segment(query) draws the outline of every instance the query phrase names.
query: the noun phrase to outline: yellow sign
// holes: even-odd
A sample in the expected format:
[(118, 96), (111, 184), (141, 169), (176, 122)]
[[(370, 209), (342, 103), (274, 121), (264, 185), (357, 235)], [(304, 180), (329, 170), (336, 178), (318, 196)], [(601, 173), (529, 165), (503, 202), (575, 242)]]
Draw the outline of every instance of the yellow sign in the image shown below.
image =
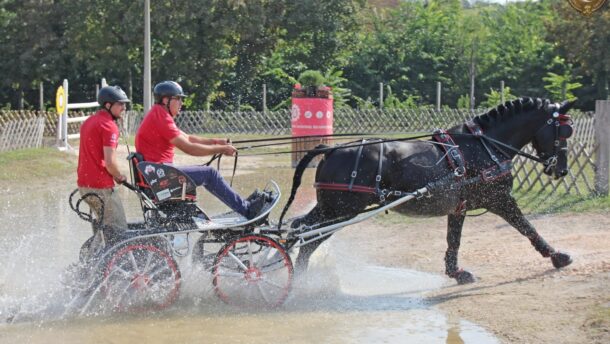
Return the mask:
[(606, 0), (568, 0), (571, 6), (578, 11), (587, 16), (592, 14), (593, 12), (597, 10), (602, 6), (603, 6)]
[(62, 115), (64, 111), (66, 106), (67, 100), (66, 94), (65, 94), (63, 86), (59, 86), (56, 93), (56, 108), (58, 115)]

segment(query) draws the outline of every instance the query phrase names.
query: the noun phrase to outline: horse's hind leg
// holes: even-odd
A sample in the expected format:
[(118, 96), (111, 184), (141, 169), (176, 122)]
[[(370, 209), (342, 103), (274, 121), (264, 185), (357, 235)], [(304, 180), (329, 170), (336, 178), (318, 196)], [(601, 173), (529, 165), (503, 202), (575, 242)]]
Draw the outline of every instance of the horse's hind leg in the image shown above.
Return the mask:
[(572, 263), (571, 257), (565, 253), (557, 251), (552, 247), (538, 234), (536, 230), (524, 216), (518, 206), (515, 200), (512, 196), (508, 196), (503, 202), (499, 202), (489, 209), (492, 212), (500, 216), (516, 229), (523, 235), (528, 238), (536, 250), (544, 257), (550, 257), (555, 268), (562, 268)]
[(469, 272), (458, 268), (457, 258), (460, 245), (461, 235), (463, 225), (465, 217), (463, 214), (449, 214), (448, 219), (447, 239), (448, 247), (445, 256), (445, 265), (446, 269), (445, 273), (451, 278), (455, 278), (458, 284), (463, 284), (475, 282), (474, 276)]

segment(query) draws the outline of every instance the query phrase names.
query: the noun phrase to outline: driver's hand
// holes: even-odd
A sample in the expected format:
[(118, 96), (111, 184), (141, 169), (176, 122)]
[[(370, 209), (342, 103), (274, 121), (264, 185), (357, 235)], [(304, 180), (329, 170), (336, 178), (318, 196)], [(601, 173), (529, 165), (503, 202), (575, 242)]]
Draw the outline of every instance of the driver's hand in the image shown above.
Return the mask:
[(120, 184), (126, 181), (126, 177), (125, 176), (121, 174), (122, 175), (118, 175), (120, 176), (114, 178), (115, 181)]
[(237, 148), (229, 144), (222, 147), (221, 153), (225, 155), (232, 156), (233, 156), (236, 154), (237, 150)]

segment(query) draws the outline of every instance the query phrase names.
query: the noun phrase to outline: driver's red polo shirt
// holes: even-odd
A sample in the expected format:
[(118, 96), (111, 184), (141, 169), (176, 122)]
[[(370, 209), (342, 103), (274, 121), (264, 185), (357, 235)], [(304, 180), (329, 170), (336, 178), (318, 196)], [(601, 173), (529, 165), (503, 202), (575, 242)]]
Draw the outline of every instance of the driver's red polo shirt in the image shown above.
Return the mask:
[(98, 110), (94, 115), (90, 117), (81, 125), (80, 132), (79, 157), (77, 172), (78, 177), (77, 184), (80, 187), (84, 187), (101, 189), (114, 187), (115, 183), (110, 173), (106, 170), (106, 166), (103, 149), (105, 147), (117, 148), (119, 137), (119, 130), (117, 125), (110, 114), (105, 110)]
[(163, 105), (155, 104), (145, 117), (137, 131), (135, 142), (136, 151), (143, 155), (145, 161), (160, 163), (173, 163), (174, 155), (174, 146), (170, 141), (179, 136), (181, 132), (177, 127), (172, 117)]

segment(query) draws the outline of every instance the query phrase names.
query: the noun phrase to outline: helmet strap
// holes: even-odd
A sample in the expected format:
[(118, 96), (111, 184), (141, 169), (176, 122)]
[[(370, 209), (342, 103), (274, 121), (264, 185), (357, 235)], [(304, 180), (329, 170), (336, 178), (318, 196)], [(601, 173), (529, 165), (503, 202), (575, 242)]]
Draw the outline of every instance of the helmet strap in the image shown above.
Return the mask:
[(110, 103), (110, 108), (107, 108), (106, 106), (106, 102), (104, 105), (104, 110), (105, 110), (110, 114), (114, 121), (117, 121), (118, 119), (118, 117), (113, 114), (111, 110), (112, 106), (116, 103)]
[(173, 100), (172, 97), (167, 97), (168, 99), (167, 105), (166, 103), (165, 105), (167, 112), (171, 115), (169, 116), (175, 117), (175, 115), (171, 113), (170, 105), (172, 100)]

